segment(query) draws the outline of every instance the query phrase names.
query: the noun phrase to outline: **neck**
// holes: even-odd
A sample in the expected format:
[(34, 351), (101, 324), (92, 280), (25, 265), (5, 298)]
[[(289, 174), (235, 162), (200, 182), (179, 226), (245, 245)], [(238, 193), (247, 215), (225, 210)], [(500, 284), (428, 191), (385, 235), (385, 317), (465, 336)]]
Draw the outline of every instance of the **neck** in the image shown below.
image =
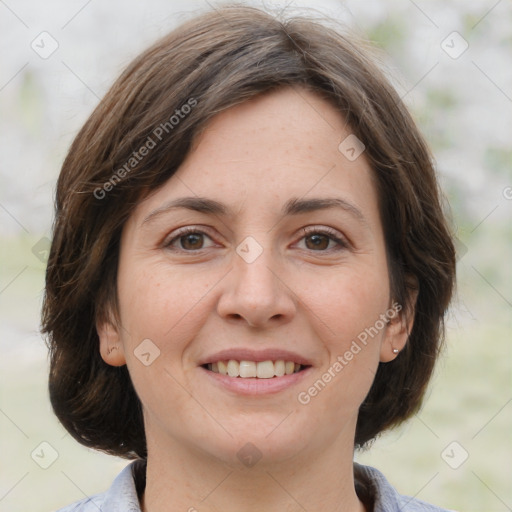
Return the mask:
[(264, 458), (251, 467), (234, 467), (211, 456), (196, 452), (177, 443), (163, 455), (162, 444), (156, 443), (152, 446), (148, 443), (147, 483), (142, 502), (142, 512), (233, 512), (242, 510), (246, 512), (283, 512), (303, 512), (307, 510), (329, 510), (335, 512), (364, 512), (364, 507), (358, 499), (355, 491), (352, 459), (353, 455), (353, 446), (332, 446), (323, 453), (313, 455), (306, 450), (290, 459), (279, 462), (264, 463)]

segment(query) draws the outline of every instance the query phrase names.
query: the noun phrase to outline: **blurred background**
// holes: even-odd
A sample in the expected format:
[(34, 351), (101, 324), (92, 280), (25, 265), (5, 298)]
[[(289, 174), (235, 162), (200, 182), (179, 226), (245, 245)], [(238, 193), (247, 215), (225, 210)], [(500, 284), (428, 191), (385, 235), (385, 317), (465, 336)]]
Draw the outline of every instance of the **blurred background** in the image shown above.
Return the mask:
[[(469, 2), (449, 0), (297, 1), (288, 2), (288, 13), (299, 13), (308, 6), (347, 25), (354, 32), (375, 42), (399, 92), (434, 150), (442, 186), (449, 202), (458, 251), (458, 293), (447, 320), (447, 347), (421, 411), (401, 428), (381, 437), (368, 451), (356, 455), (358, 461), (378, 467), (401, 492), (448, 508), (469, 512), (512, 511), (512, 328), (512, 170), (512, 8), (508, 1), (476, 0)], [(51, 234), (53, 192), (60, 167), (73, 137), (122, 69), (150, 43), (196, 13), (220, 5), (215, 1), (115, 0), (104, 2), (96, 0), (0, 0), (0, 230), (0, 351), (0, 512), (47, 512), (106, 489), (127, 462), (81, 447), (65, 432), (52, 413), (47, 394), (47, 351), (38, 329), (44, 282), (44, 272)], [(244, 2), (280, 13), (286, 2)]]

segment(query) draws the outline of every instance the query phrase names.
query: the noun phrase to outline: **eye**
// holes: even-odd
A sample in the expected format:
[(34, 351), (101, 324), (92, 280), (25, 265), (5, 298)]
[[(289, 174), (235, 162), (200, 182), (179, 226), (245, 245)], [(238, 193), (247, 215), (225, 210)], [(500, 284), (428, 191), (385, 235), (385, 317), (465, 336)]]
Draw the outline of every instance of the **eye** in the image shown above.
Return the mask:
[[(201, 250), (214, 245), (212, 240), (205, 232), (193, 227), (186, 227), (177, 232), (169, 240), (164, 242), (164, 247), (172, 249), (186, 251), (188, 252)], [(212, 243), (209, 245), (205, 245), (208, 239)]]
[(305, 235), (301, 240), (303, 240), (306, 249), (318, 252), (325, 252), (338, 249), (339, 250), (348, 248), (348, 243), (334, 230), (327, 228), (316, 228), (302, 228)]

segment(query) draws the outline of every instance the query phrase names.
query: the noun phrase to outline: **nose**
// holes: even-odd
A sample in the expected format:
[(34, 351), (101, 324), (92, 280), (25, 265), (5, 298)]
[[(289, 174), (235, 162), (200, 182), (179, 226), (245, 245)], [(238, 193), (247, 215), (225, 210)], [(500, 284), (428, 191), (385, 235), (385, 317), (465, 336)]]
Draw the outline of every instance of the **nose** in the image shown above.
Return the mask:
[(282, 277), (283, 274), (272, 259), (269, 251), (265, 250), (255, 261), (249, 262), (235, 254), (233, 269), (228, 275), (224, 284), (224, 288), (218, 302), (217, 311), (220, 316), (228, 321), (244, 323), (254, 328), (262, 328), (276, 326), (290, 321), (296, 313), (296, 299), (292, 290)]

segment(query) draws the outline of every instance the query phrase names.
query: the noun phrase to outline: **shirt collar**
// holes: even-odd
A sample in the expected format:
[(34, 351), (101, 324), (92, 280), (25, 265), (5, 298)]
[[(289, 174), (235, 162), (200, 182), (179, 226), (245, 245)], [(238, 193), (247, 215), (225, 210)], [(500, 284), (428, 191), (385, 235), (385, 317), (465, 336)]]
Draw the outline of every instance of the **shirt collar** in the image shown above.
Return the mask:
[(145, 465), (145, 461), (141, 460), (136, 460), (125, 467), (115, 479), (107, 492), (103, 503), (102, 510), (106, 512), (141, 512), (139, 500), (136, 489), (133, 472), (137, 465)]
[[(412, 510), (441, 511), (441, 509), (399, 494), (390, 484), (382, 473), (375, 468), (354, 463), (354, 472), (356, 481), (367, 489), (373, 503), (373, 512), (391, 512)], [(124, 468), (116, 478), (107, 492), (101, 510), (105, 512), (141, 512), (134, 475), (140, 474), (146, 464), (145, 460), (136, 460)]]

